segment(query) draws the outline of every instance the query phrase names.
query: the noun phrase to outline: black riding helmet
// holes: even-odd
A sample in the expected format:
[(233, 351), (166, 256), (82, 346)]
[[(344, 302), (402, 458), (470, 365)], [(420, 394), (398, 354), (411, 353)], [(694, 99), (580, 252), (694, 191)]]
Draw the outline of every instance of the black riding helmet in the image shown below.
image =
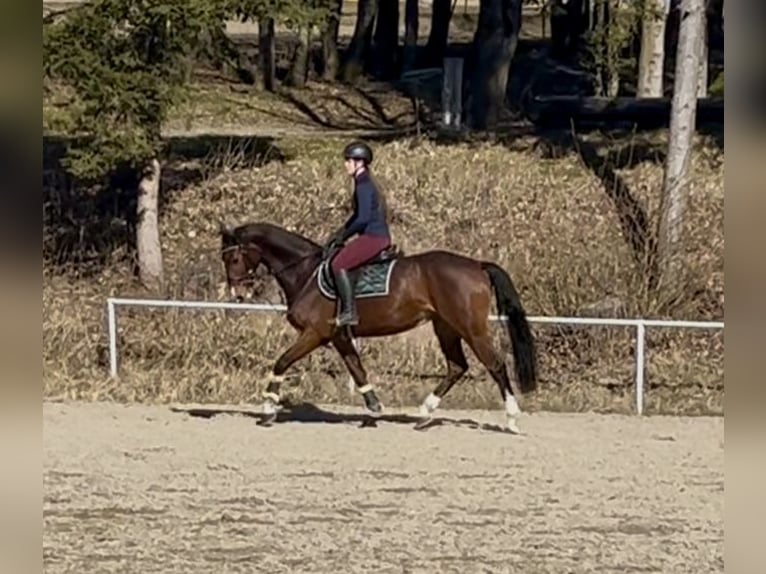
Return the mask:
[(371, 164), (373, 160), (373, 153), (370, 147), (362, 141), (356, 141), (347, 145), (344, 149), (343, 156), (344, 154), (344, 159), (355, 159), (364, 161), (365, 165)]

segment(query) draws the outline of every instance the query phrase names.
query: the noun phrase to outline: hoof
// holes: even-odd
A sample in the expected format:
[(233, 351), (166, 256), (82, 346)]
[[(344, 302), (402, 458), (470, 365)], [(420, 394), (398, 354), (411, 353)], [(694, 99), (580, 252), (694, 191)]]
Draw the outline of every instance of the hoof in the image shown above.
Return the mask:
[(412, 428), (417, 431), (422, 431), (426, 430), (432, 426), (436, 426), (437, 422), (434, 418), (429, 416), (429, 417), (417, 422)]
[(365, 419), (361, 421), (359, 428), (377, 428), (378, 424), (377, 417), (373, 416), (363, 418)]
[(264, 403), (262, 409), (263, 413), (263, 417), (258, 424), (261, 426), (272, 426), (276, 422), (278, 414), (284, 407), (273, 400), (269, 398)]
[(370, 390), (363, 394), (363, 396), (367, 410), (371, 413), (376, 414), (381, 414), (383, 410), (383, 407), (376, 395), (374, 391)]
[(523, 434), (515, 420), (509, 420), (507, 423), (507, 431), (514, 435), (523, 435)]
[(271, 427), (276, 421), (277, 417), (277, 413), (273, 413), (269, 414), (266, 414), (262, 419), (257, 422), (257, 426), (267, 427)]
[(380, 403), (379, 402), (375, 408), (367, 408), (369, 414), (373, 417), (379, 417), (383, 415), (384, 408), (382, 404)]

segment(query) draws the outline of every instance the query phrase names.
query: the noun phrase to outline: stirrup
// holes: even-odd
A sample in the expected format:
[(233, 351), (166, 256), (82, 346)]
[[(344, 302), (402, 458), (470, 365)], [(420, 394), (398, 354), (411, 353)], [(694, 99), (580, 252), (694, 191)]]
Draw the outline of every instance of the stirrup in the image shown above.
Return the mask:
[(354, 326), (359, 324), (359, 319), (358, 314), (345, 314), (341, 312), (334, 315), (328, 319), (328, 323), (337, 327), (350, 326)]
[(345, 316), (343, 315), (338, 315), (331, 319), (331, 323), (338, 327), (351, 326), (355, 326), (359, 324), (359, 319), (357, 315), (352, 315), (350, 314)]

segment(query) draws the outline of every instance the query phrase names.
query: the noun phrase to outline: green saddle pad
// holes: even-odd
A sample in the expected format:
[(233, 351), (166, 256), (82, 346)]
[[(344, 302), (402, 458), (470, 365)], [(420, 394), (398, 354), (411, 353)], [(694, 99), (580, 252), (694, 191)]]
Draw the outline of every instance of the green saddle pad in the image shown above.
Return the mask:
[[(354, 292), (356, 298), (386, 297), (389, 293), (391, 276), (397, 260), (393, 259), (387, 261), (370, 263), (350, 272), (356, 279)], [(337, 296), (333, 275), (327, 261), (321, 264), (317, 274), (317, 282), (320, 292), (326, 297), (334, 300)]]

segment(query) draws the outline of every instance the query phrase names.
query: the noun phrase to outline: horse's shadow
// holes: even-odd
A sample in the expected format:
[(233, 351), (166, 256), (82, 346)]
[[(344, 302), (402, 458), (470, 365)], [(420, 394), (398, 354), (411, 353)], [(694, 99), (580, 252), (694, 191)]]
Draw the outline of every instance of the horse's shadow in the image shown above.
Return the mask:
[(311, 403), (303, 402), (294, 404), (285, 403), (283, 408), (274, 419), (265, 414), (243, 409), (225, 409), (214, 407), (171, 407), (172, 412), (184, 413), (190, 416), (209, 419), (218, 415), (239, 415), (255, 419), (257, 425), (266, 425), (270, 423), (296, 422), (302, 423), (341, 424), (357, 424), (362, 428), (376, 428), (380, 422), (405, 425), (412, 425), (418, 430), (426, 430), (439, 426), (448, 426), (493, 432), (508, 433), (507, 429), (497, 424), (483, 423), (470, 419), (458, 419), (446, 417), (434, 417), (427, 421), (418, 416), (403, 414), (383, 414), (376, 416), (364, 413), (338, 413), (325, 410)]

